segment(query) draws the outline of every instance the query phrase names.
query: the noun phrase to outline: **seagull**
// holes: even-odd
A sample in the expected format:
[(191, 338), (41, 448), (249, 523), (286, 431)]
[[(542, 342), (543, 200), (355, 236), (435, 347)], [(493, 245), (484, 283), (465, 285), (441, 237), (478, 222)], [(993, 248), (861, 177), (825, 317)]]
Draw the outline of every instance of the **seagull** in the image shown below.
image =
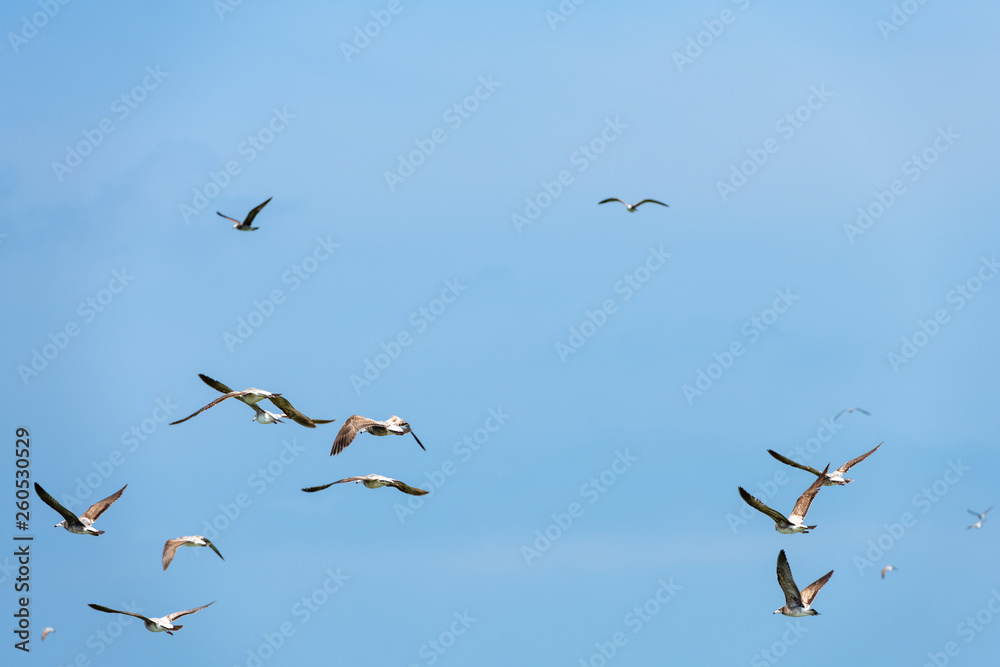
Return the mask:
[(163, 552), (162, 561), (163, 570), (166, 571), (168, 567), (174, 558), (177, 548), (181, 546), (196, 547), (210, 547), (220, 558), (224, 560), (221, 554), (214, 544), (208, 538), (198, 535), (193, 536), (185, 536), (168, 540), (165, 544)]
[[(264, 425), (277, 422), (284, 418), (289, 418), (306, 427), (315, 428), (315, 424), (325, 424), (336, 420), (318, 420), (311, 419), (294, 408), (282, 395), (255, 388), (250, 388), (239, 391), (234, 391), (227, 386), (203, 374), (198, 375), (205, 383), (224, 394), (185, 418), (169, 423), (173, 425), (181, 423), (229, 398), (237, 398), (254, 409), (256, 414), (253, 420)], [(265, 399), (269, 400), (273, 404), (285, 412), (276, 415), (261, 408), (256, 404)]]
[(49, 627), (45, 627), (42, 633), (41, 640), (44, 641), (47, 635), (50, 634), (55, 631), (54, 628)]
[(139, 614), (130, 612), (111, 609), (97, 604), (89, 604), (90, 608), (107, 613), (117, 613), (131, 616), (140, 619), (144, 622), (146, 629), (152, 632), (166, 632), (171, 635), (176, 631), (181, 629), (183, 625), (174, 625), (173, 621), (183, 616), (195, 613), (214, 603), (214, 601), (200, 607), (184, 611), (175, 612), (164, 617), (160, 618), (149, 618)]
[(787, 616), (798, 617), (820, 615), (817, 611), (811, 609), (811, 603), (822, 587), (826, 584), (833, 574), (832, 570), (808, 586), (800, 592), (794, 581), (784, 550), (781, 550), (778, 555), (777, 566), (777, 576), (778, 582), (785, 596), (786, 604), (773, 612), (775, 614), (780, 613)]
[(127, 484), (115, 493), (94, 504), (82, 515), (78, 518), (69, 510), (64, 507), (59, 503), (36, 482), (34, 487), (38, 496), (48, 505), (64, 517), (64, 520), (53, 527), (63, 527), (68, 531), (75, 534), (99, 536), (105, 532), (92, 527), (94, 523), (102, 513), (106, 511), (121, 495), (127, 486)]
[(323, 490), (335, 484), (350, 482), (363, 483), (365, 487), (372, 489), (387, 486), (391, 486), (396, 488), (402, 492), (412, 495), (426, 495), (428, 491), (410, 486), (398, 480), (376, 474), (371, 474), (367, 475), (351, 477), (343, 479), (324, 485), (306, 488), (301, 489), (305, 492), (315, 492)]
[[(823, 486), (844, 485), (854, 480), (850, 479), (844, 479), (843, 475), (852, 467), (866, 458), (876, 451), (883, 443), (881, 443), (875, 448), (847, 462), (831, 473), (827, 474), (823, 480)], [(810, 472), (818, 477), (823, 476), (820, 471), (806, 465), (798, 463), (779, 454), (773, 450), (768, 449), (768, 453), (777, 460), (788, 465)]]
[(848, 408), (843, 410), (838, 413), (832, 418), (835, 420), (842, 415), (846, 413), (852, 413), (856, 411), (869, 416), (872, 414), (864, 409), (858, 408)]
[(754, 508), (772, 518), (775, 522), (775, 530), (783, 534), (807, 533), (817, 525), (808, 526), (803, 523), (811, 503), (821, 487), (829, 466), (828, 464), (821, 476), (816, 479), (799, 498), (787, 519), (779, 512), (769, 507), (751, 495), (744, 489), (739, 486), (739, 492), (744, 501)]
[(895, 566), (891, 565), (886, 565), (881, 571), (881, 578), (884, 579), (887, 571), (888, 572), (897, 569)]
[(243, 222), (222, 214), (223, 213), (217, 211), (218, 215), (235, 223), (233, 228), (242, 231), (250, 231), (257, 230), (257, 227), (252, 227), (251, 224), (255, 217), (260, 211), (272, 198), (269, 197), (267, 200), (250, 211)]
[(633, 205), (626, 202), (618, 198), (609, 198), (599, 202), (599, 205), (611, 202), (619, 202), (625, 205), (627, 209), (630, 213), (634, 212), (641, 205), (645, 203), (653, 203), (668, 207), (668, 205), (653, 199), (644, 199)]
[(377, 421), (356, 415), (352, 415), (345, 422), (338, 433), (333, 444), (330, 455), (334, 456), (344, 450), (355, 438), (358, 434), (366, 432), (378, 436), (385, 436), (390, 434), (403, 435), (411, 433), (423, 451), (427, 451), (417, 437), (412, 431), (410, 425), (395, 415), (384, 421)]
[(971, 525), (966, 528), (968, 529), (977, 528), (981, 528), (987, 514), (992, 508), (992, 506), (982, 513), (981, 514), (971, 510), (968, 510), (969, 513), (973, 515), (978, 517), (978, 521)]

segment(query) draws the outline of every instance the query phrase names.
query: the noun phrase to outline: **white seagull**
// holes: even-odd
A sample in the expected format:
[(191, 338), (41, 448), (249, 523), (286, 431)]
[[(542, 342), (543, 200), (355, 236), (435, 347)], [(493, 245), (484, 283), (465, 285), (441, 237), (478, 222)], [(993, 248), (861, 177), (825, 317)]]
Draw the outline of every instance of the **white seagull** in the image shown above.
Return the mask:
[[(203, 374), (199, 374), (200, 379), (211, 387), (224, 394), (187, 417), (170, 423), (170, 425), (179, 424), (216, 405), (229, 398), (237, 398), (254, 409), (255, 413), (253, 420), (264, 425), (279, 422), (284, 418), (289, 418), (306, 427), (315, 428), (316, 424), (323, 424), (330, 423), (335, 420), (312, 419), (295, 409), (287, 399), (283, 398), (281, 394), (276, 394), (256, 388), (234, 391), (227, 386)], [(275, 415), (261, 408), (256, 404), (265, 399), (284, 411)]]
[(978, 521), (971, 525), (966, 528), (968, 529), (977, 528), (981, 528), (987, 514), (992, 508), (992, 506), (982, 513), (978, 513), (972, 510), (968, 510), (969, 513), (977, 517)]
[(884, 579), (887, 572), (893, 571), (893, 570), (897, 569), (895, 566), (891, 565), (886, 565), (881, 571), (881, 578)]
[(784, 550), (781, 550), (778, 555), (777, 566), (777, 576), (778, 582), (785, 596), (786, 604), (773, 612), (775, 614), (781, 613), (787, 616), (798, 617), (820, 615), (817, 611), (811, 609), (811, 604), (822, 587), (826, 584), (833, 574), (832, 570), (808, 586), (800, 592), (794, 581)]
[(662, 206), (669, 207), (669, 205), (653, 199), (644, 199), (634, 204), (630, 204), (618, 198), (609, 198), (599, 202), (599, 205), (611, 202), (619, 202), (625, 205), (627, 209), (630, 213), (634, 212), (641, 205), (645, 203), (654, 203)]
[(113, 494), (89, 507), (87, 511), (78, 518), (75, 514), (61, 505), (36, 482), (34, 486), (37, 495), (48, 505), (64, 517), (64, 520), (53, 527), (63, 527), (68, 531), (74, 534), (99, 536), (106, 531), (95, 529), (93, 525), (99, 516), (105, 511), (120, 497), (127, 486), (127, 484)]
[(816, 479), (798, 499), (791, 513), (787, 518), (779, 512), (773, 509), (754, 497), (741, 487), (738, 489), (741, 496), (750, 506), (767, 515), (775, 521), (775, 530), (783, 534), (807, 533), (817, 525), (808, 526), (804, 524), (804, 519), (815, 496), (823, 484), (829, 465), (828, 464), (820, 477)]
[(188, 610), (176, 612), (160, 618), (152, 617), (146, 617), (140, 614), (124, 611), (115, 610), (96, 604), (89, 604), (90, 608), (107, 613), (115, 613), (127, 615), (141, 619), (144, 623), (146, 629), (152, 632), (166, 632), (171, 635), (176, 631), (181, 629), (184, 625), (174, 625), (173, 621), (180, 617), (194, 613), (209, 606), (214, 603), (214, 601), (202, 606)]
[(185, 536), (168, 540), (165, 544), (162, 557), (162, 567), (165, 572), (174, 558), (177, 548), (181, 546), (194, 547), (210, 547), (220, 558), (224, 560), (221, 554), (214, 544), (208, 538), (198, 535), (193, 536)]
[(349, 482), (362, 483), (367, 488), (373, 489), (388, 486), (394, 487), (403, 492), (412, 495), (426, 495), (428, 491), (410, 486), (398, 480), (376, 474), (370, 474), (368, 475), (351, 477), (343, 479), (324, 485), (306, 488), (301, 489), (305, 492), (315, 492), (323, 490), (335, 484), (345, 483)]
[(378, 421), (352, 414), (345, 422), (338, 433), (333, 444), (330, 455), (334, 456), (344, 450), (355, 438), (359, 433), (369, 433), (376, 436), (399, 435), (411, 434), (417, 442), (421, 449), (426, 450), (415, 434), (408, 423), (395, 415), (384, 421)]
[[(847, 462), (834, 471), (826, 475), (823, 481), (823, 486), (844, 485), (854, 480), (844, 478), (843, 475), (851, 468), (858, 463), (862, 461), (876, 451), (883, 443), (881, 443), (875, 448)], [(822, 476), (821, 472), (809, 466), (798, 463), (772, 450), (768, 449), (768, 453), (777, 460), (788, 465), (810, 472), (818, 477)]]
[(266, 201), (256, 207), (249, 212), (244, 221), (241, 222), (238, 220), (225, 215), (217, 211), (218, 215), (235, 223), (233, 228), (242, 231), (250, 231), (257, 230), (257, 227), (252, 227), (251, 224), (254, 219), (260, 211), (272, 198), (269, 197)]
[(842, 415), (846, 413), (852, 413), (856, 411), (869, 416), (872, 414), (864, 409), (858, 408), (848, 408), (843, 410), (838, 413), (832, 418), (835, 420)]
[(47, 635), (50, 634), (55, 631), (53, 627), (47, 627), (43, 629), (43, 630), (41, 638), (41, 641), (44, 641)]

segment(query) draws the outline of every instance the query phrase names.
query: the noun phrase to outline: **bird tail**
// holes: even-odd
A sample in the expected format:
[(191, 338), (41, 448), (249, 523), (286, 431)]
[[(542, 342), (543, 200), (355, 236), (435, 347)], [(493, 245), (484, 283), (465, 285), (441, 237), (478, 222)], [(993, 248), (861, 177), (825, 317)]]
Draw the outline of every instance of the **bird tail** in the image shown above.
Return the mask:
[(90, 532), (89, 534), (96, 536), (97, 536), (101, 535), (105, 533), (105, 531), (97, 529), (94, 529), (94, 532)]
[[(806, 526), (807, 531), (808, 530), (812, 530), (816, 528), (818, 526), (816, 525), (812, 525), (810, 526)], [(804, 530), (803, 532), (805, 532)]]

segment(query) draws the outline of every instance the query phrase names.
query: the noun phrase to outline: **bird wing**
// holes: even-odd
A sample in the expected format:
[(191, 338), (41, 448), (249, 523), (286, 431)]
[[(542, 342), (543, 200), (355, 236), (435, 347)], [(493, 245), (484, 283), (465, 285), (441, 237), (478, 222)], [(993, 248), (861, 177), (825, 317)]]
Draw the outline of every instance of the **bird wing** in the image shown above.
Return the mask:
[[(982, 514), (979, 513), (972, 510), (967, 510), (969, 513), (977, 517), (978, 518), (982, 518)], [(36, 486), (37, 488), (37, 483)]]
[(599, 202), (599, 205), (611, 202), (619, 202), (627, 206), (628, 206), (627, 202), (624, 201), (618, 198), (609, 198)]
[(217, 398), (211, 402), (185, 418), (170, 423), (169, 425), (175, 425), (181, 423), (190, 419), (204, 411), (211, 408), (225, 400), (234, 397), (240, 397), (250, 393), (255, 393), (260, 390), (253, 391), (247, 390), (242, 390), (240, 391), (232, 391), (224, 395)]
[(96, 610), (108, 613), (115, 613), (127, 615), (140, 619), (148, 623), (154, 623), (151, 619), (140, 614), (124, 611), (116, 610), (95, 604), (88, 604), (88, 606)]
[(655, 203), (666, 207), (670, 206), (657, 200), (649, 199), (644, 199), (636, 203), (634, 207), (637, 207), (644, 203)]
[(110, 507), (113, 503), (117, 501), (127, 486), (127, 484), (113, 494), (94, 504), (80, 517), (89, 519), (93, 522)]
[(984, 511), (981, 516), (983, 517), (981, 518), (985, 518), (985, 516), (993, 507), (992, 505), (991, 507)]
[(80, 519), (68, 509), (64, 507), (49, 494), (36, 482), (34, 486), (37, 495), (48, 505), (59, 513), (66, 520), (68, 524), (75, 524), (82, 525)]
[(801, 594), (802, 602), (806, 605), (811, 605), (813, 600), (820, 590), (829, 580), (831, 578), (834, 571), (832, 570), (802, 590)]
[(845, 409), (837, 413), (833, 418), (835, 420), (848, 411), (849, 410)]
[(55, 631), (54, 629), (50, 627), (46, 627), (43, 631), (42, 633), (41, 640), (44, 641), (47, 635)]
[(779, 512), (769, 507), (759, 500), (754, 497), (741, 487), (737, 488), (741, 496), (747, 504), (770, 517), (776, 522), (784, 523), (787, 522), (786, 517)]
[(338, 482), (334, 482), (323, 485), (305, 488), (302, 489), (302, 491), (307, 492), (315, 492), (323, 490), (331, 486), (336, 483), (344, 482), (350, 480), (341, 480)]
[(411, 434), (417, 442), (420, 447), (425, 451), (426, 451), (425, 447), (422, 444), (413, 431), (411, 430), (410, 432)]
[(796, 503), (791, 514), (789, 515), (788, 520), (793, 523), (798, 523), (803, 522), (811, 504), (814, 498), (822, 486), (829, 468), (828, 463), (820, 475), (807, 489), (799, 498)]
[(217, 381), (203, 374), (199, 374), (199, 378), (209, 386), (224, 394), (232, 393), (234, 390), (220, 382)]
[(225, 560), (221, 553), (214, 544), (208, 538), (203, 536), (202, 538), (207, 544), (220, 558), (220, 559)]
[(331, 456), (338, 454), (346, 448), (355, 438), (360, 433), (376, 423), (376, 421), (356, 415), (352, 415), (345, 422), (339, 431), (336, 437), (331, 450)]
[(816, 469), (806, 465), (798, 463), (768, 448), (768, 453), (777, 460), (787, 465), (807, 471), (815, 475), (820, 476), (821, 472)]
[(316, 424), (327, 424), (336, 421), (335, 419), (326, 420), (324, 419), (320, 419), (310, 418), (313, 423)]
[(246, 226), (250, 226), (252, 222), (257, 215), (260, 211), (271, 199), (270, 196), (267, 200), (250, 211), (242, 224)]
[(854, 410), (859, 412), (868, 416), (871, 416), (871, 413), (863, 409), (859, 408), (854, 408)]
[(779, 551), (777, 563), (777, 578), (779, 585), (785, 596), (786, 606), (798, 606), (802, 604), (802, 597), (794, 581), (784, 550)]
[(282, 410), (287, 417), (306, 427), (315, 428), (315, 423), (305, 415), (293, 407), (289, 401), (280, 395), (273, 395), (267, 398), (273, 404)]
[(162, 561), (162, 567), (165, 572), (174, 558), (177, 548), (185, 543), (186, 539), (181, 538), (167, 540), (163, 549)]
[(180, 617), (194, 613), (209, 606), (214, 603), (214, 601), (205, 605), (192, 609), (183, 611), (175, 612), (164, 617), (167, 621), (173, 624), (173, 621)]
[(240, 221), (225, 215), (220, 212), (217, 211), (217, 215), (233, 222), (237, 224), (237, 225), (242, 224)]
[(881, 443), (873, 449), (847, 462), (834, 471), (842, 475), (847, 472), (852, 467), (874, 453), (884, 442)]
[(387, 485), (392, 486), (405, 493), (412, 495), (426, 495), (428, 491), (413, 487), (410, 486), (398, 480), (387, 478), (386, 481)]

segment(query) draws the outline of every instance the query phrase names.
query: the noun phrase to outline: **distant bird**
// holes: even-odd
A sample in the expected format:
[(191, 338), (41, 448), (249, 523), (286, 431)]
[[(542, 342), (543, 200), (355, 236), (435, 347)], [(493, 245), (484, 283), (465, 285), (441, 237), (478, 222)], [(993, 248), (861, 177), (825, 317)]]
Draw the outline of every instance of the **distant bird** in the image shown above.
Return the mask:
[(47, 635), (50, 634), (55, 631), (54, 628), (49, 627), (45, 627), (42, 633), (41, 640), (44, 641)]
[(366, 432), (376, 436), (384, 436), (392, 434), (399, 435), (411, 434), (417, 442), (421, 449), (426, 450), (415, 434), (408, 423), (395, 415), (384, 421), (377, 421), (356, 415), (352, 415), (345, 422), (338, 433), (333, 444), (330, 455), (334, 456), (344, 450), (355, 438), (358, 434)]
[(609, 198), (599, 202), (599, 205), (611, 202), (619, 202), (625, 205), (627, 209), (630, 213), (634, 212), (641, 205), (645, 203), (654, 203), (662, 206), (669, 207), (669, 205), (653, 199), (644, 199), (633, 205), (626, 202), (618, 198)]
[(811, 609), (811, 604), (822, 587), (826, 584), (833, 574), (832, 570), (808, 586), (800, 592), (794, 581), (784, 550), (781, 550), (778, 555), (777, 566), (777, 576), (778, 582), (785, 596), (786, 604), (773, 612), (775, 614), (781, 613), (787, 616), (798, 617), (820, 615), (817, 611)]
[(182, 625), (174, 625), (173, 621), (180, 617), (194, 613), (209, 606), (214, 603), (214, 601), (202, 606), (188, 610), (176, 612), (160, 618), (152, 617), (147, 617), (140, 614), (124, 611), (115, 610), (96, 604), (89, 604), (90, 608), (107, 613), (115, 613), (127, 615), (143, 620), (146, 629), (152, 632), (166, 632), (171, 635), (182, 628)]
[(893, 571), (893, 570), (897, 569), (895, 566), (891, 565), (886, 565), (881, 571), (881, 578), (884, 579), (887, 572)]
[(992, 506), (982, 513), (978, 513), (972, 510), (968, 510), (969, 513), (977, 517), (978, 517), (978, 521), (971, 525), (966, 528), (968, 529), (977, 528), (981, 528), (987, 514), (992, 508)]
[(426, 495), (428, 492), (424, 490), (410, 486), (398, 480), (375, 474), (351, 477), (320, 486), (305, 488), (301, 489), (305, 492), (315, 492), (323, 490), (335, 484), (350, 482), (358, 482), (363, 483), (365, 487), (372, 489), (388, 486), (394, 487), (403, 492), (412, 495)]
[[(216, 405), (229, 398), (236, 398), (253, 408), (256, 414), (253, 420), (264, 425), (277, 422), (284, 418), (289, 418), (306, 427), (315, 428), (316, 424), (325, 424), (336, 420), (328, 420), (312, 419), (295, 409), (282, 395), (255, 388), (250, 388), (238, 391), (233, 391), (227, 386), (203, 374), (198, 375), (205, 383), (224, 394), (190, 415), (184, 418), (171, 423), (170, 425), (179, 424)], [(256, 404), (265, 399), (284, 411), (283, 413), (275, 414), (262, 409)]]
[[(827, 474), (823, 481), (823, 486), (844, 485), (854, 480), (850, 479), (844, 479), (843, 476), (849, 469), (869, 456), (877, 450), (884, 443), (880, 443), (877, 447), (847, 462), (831, 473)], [(822, 476), (821, 472), (809, 466), (798, 463), (774, 451), (769, 449), (768, 453), (777, 460), (788, 465), (810, 472), (818, 477)]]
[(224, 560), (221, 554), (214, 544), (208, 538), (198, 535), (193, 536), (185, 536), (168, 540), (165, 544), (162, 557), (162, 567), (165, 572), (174, 558), (177, 548), (181, 546), (194, 547), (210, 547), (220, 558)]
[(843, 410), (838, 413), (832, 418), (835, 420), (842, 415), (846, 413), (852, 413), (856, 411), (869, 416), (872, 414), (864, 409), (858, 408), (848, 408)]
[(100, 515), (108, 509), (120, 497), (127, 486), (127, 484), (113, 494), (89, 507), (87, 511), (78, 518), (75, 514), (61, 505), (36, 482), (34, 486), (37, 495), (48, 505), (64, 517), (64, 520), (53, 527), (63, 527), (68, 531), (74, 534), (98, 536), (106, 532), (93, 528), (93, 525)]
[(249, 212), (244, 221), (241, 222), (238, 220), (222, 214), (223, 213), (217, 211), (218, 215), (235, 223), (233, 228), (242, 231), (250, 231), (257, 230), (259, 227), (252, 227), (251, 224), (254, 219), (260, 211), (272, 198), (269, 197), (266, 201), (256, 207)]
[(814, 525), (808, 526), (804, 524), (804, 519), (815, 496), (821, 487), (829, 465), (823, 470), (823, 476), (817, 478), (798, 499), (791, 513), (787, 518), (779, 512), (769, 507), (754, 497), (741, 487), (738, 489), (741, 496), (750, 506), (767, 515), (775, 521), (775, 530), (783, 534), (807, 533), (818, 526)]

